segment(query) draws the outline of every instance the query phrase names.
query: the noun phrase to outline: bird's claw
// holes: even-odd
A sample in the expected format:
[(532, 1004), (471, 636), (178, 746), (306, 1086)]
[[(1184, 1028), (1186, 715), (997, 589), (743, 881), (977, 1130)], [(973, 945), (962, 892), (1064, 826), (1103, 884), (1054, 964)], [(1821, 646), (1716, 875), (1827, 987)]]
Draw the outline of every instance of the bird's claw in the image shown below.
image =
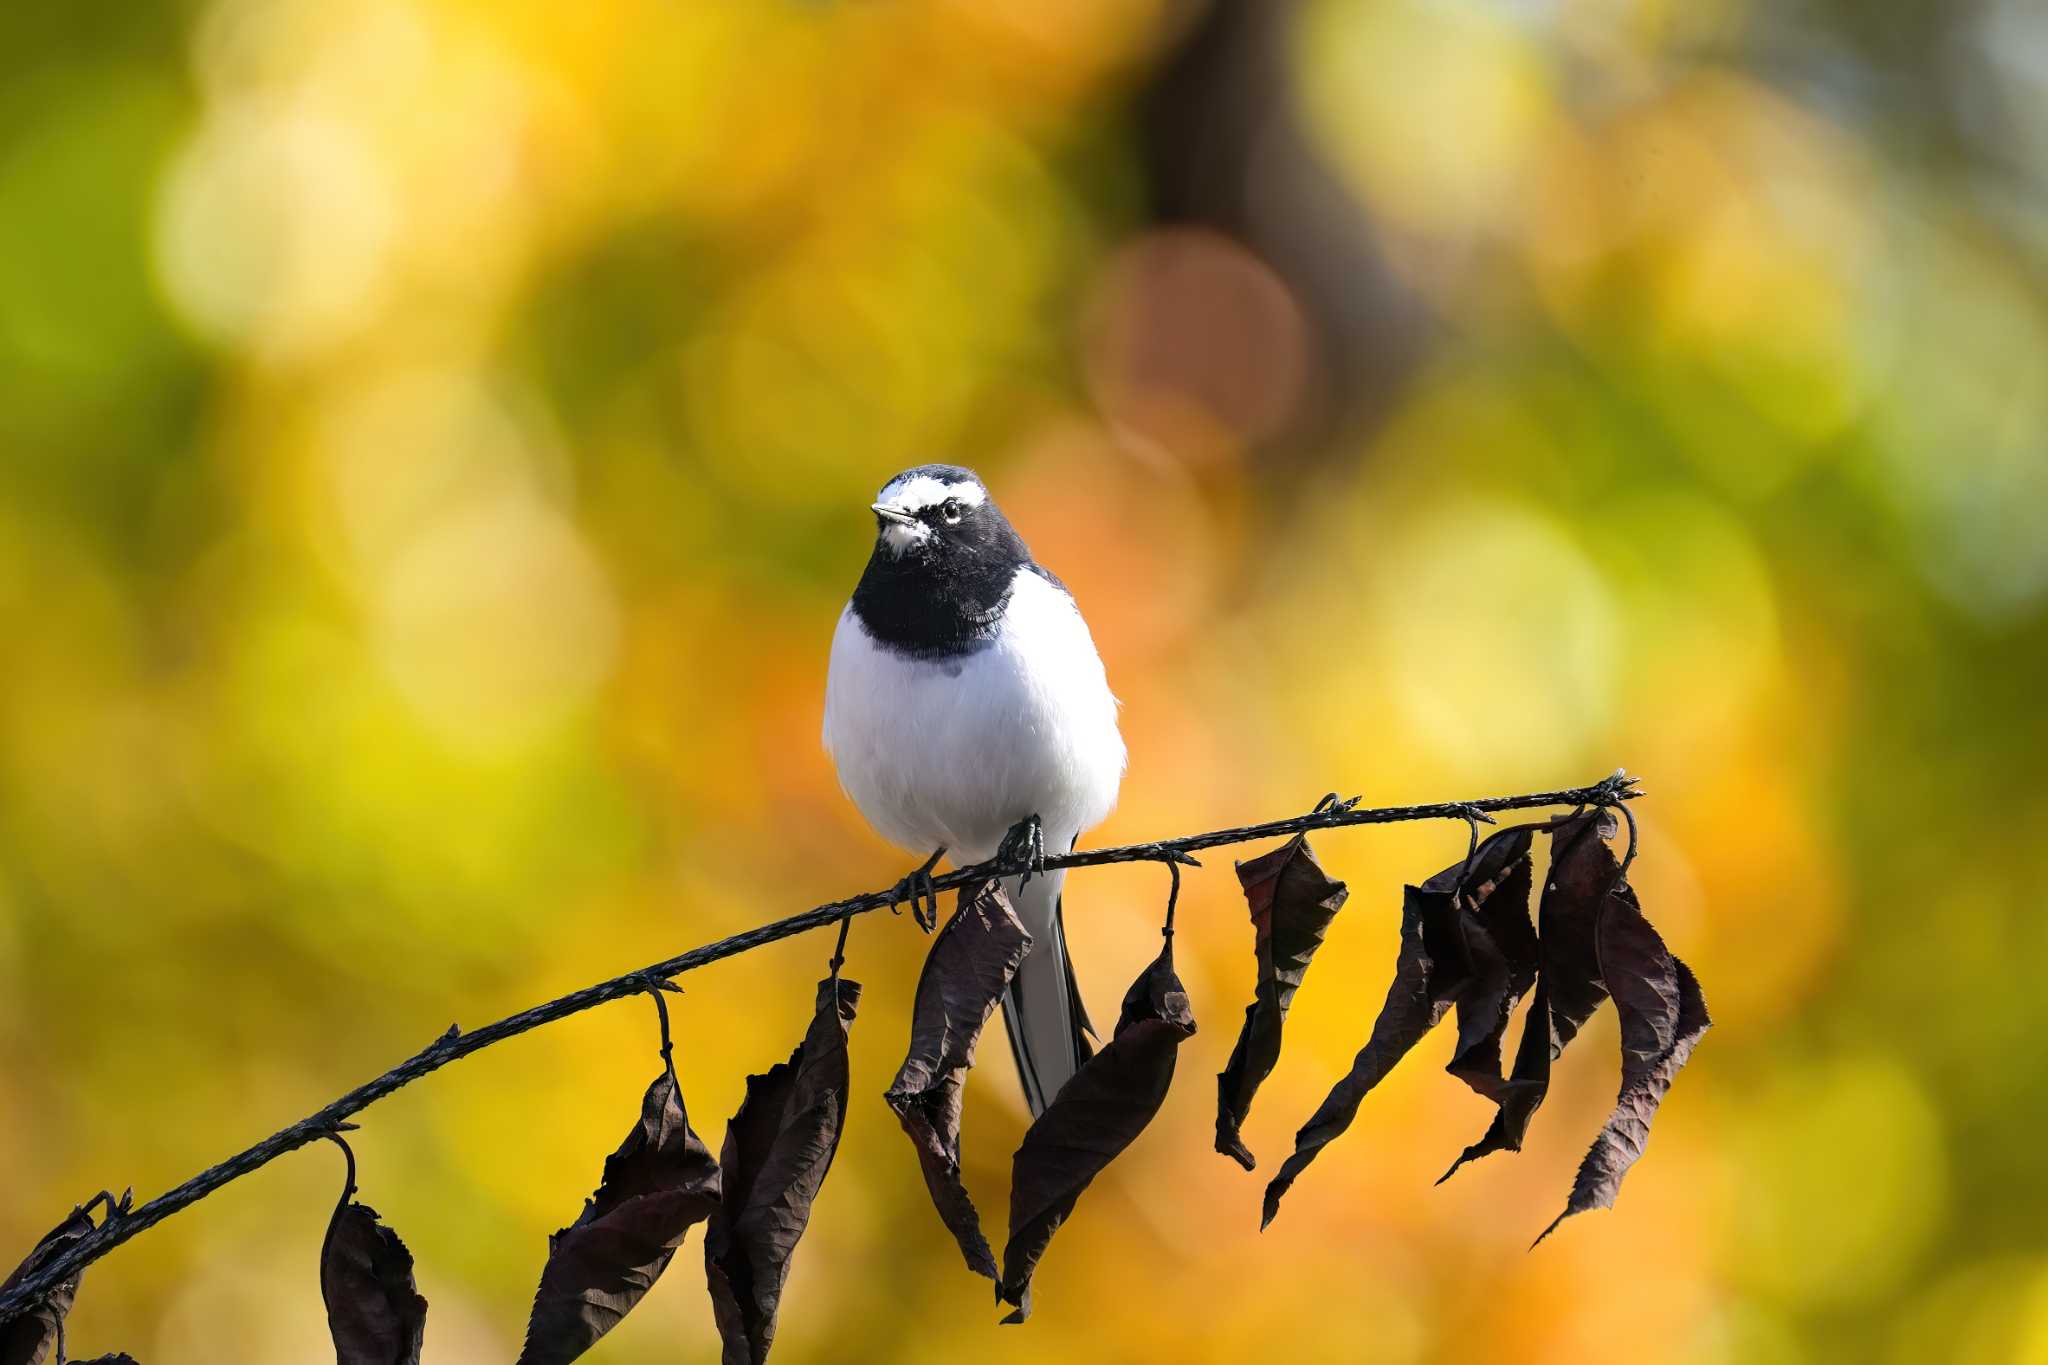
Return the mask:
[(1046, 855), (1042, 819), (1035, 813), (1022, 819), (1006, 833), (997, 851), (997, 860), (1006, 866), (1016, 866), (1021, 868), (1020, 886), (1027, 885), (1033, 876), (1045, 874)]
[(890, 906), (892, 913), (900, 913), (900, 905), (907, 901), (917, 922), (924, 931), (929, 933), (936, 927), (938, 915), (938, 895), (931, 872), (946, 851), (943, 847), (934, 851), (924, 864), (901, 879), (891, 891)]

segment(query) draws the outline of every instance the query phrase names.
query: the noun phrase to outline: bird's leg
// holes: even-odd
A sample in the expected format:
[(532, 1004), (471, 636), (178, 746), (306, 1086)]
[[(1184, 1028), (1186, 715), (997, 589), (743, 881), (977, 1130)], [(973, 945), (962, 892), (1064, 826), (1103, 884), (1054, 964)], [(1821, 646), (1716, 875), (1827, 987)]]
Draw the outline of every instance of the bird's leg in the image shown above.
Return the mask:
[(997, 851), (997, 859), (1006, 864), (1022, 864), (1022, 873), (1019, 886), (1027, 885), (1032, 876), (1044, 874), (1046, 856), (1042, 820), (1035, 812), (1021, 820), (1006, 833)]
[(929, 933), (935, 928), (938, 915), (937, 891), (933, 883), (932, 871), (947, 849), (941, 846), (919, 867), (901, 879), (891, 891), (890, 905), (893, 913), (900, 913), (898, 907), (901, 902), (908, 901), (919, 926)]

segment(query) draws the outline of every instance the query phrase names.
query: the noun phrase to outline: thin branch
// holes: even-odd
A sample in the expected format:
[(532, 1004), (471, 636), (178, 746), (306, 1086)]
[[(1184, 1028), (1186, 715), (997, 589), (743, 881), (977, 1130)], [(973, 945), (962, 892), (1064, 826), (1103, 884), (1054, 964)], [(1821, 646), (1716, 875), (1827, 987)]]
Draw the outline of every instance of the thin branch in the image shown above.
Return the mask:
[[(131, 1211), (112, 1211), (102, 1224), (0, 1297), (0, 1323), (16, 1317), (120, 1244), (284, 1154), (344, 1130), (345, 1121), (378, 1100), (462, 1057), (605, 1003), (649, 991), (651, 985), (717, 961), (901, 902), (893, 889), (871, 891), (765, 924), (551, 1000), (465, 1033), (453, 1025), (425, 1049), (317, 1111)], [(1043, 859), (1047, 871), (1143, 861), (1179, 862), (1194, 851), (1330, 828), (1433, 820), (1482, 818), (1489, 812), (1563, 806), (1617, 806), (1637, 795), (1633, 780), (1620, 771), (1587, 787), (1470, 801), (1374, 808), (1324, 801), (1308, 814), (1146, 843), (1072, 852)], [(1025, 871), (1021, 866), (993, 859), (931, 878), (934, 891), (943, 891)]]

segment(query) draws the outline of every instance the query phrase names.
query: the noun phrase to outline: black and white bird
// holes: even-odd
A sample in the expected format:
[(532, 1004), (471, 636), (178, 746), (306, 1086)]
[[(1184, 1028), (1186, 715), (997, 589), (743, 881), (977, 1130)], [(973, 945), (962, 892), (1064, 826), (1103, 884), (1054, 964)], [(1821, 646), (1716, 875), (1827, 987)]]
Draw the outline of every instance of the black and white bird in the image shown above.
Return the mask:
[[(1105, 671), (1080, 610), (1060, 580), (1038, 564), (972, 470), (933, 463), (906, 470), (886, 483), (872, 509), (879, 531), (865, 571), (836, 627), (826, 694), (823, 737), (845, 791), (879, 835), (919, 856), (947, 854), (958, 866), (991, 858), (1030, 829), (1048, 850), (1064, 851), (1114, 809), (1126, 756)], [(1088, 1020), (1076, 988), (1062, 922), (1062, 872), (1005, 878), (1004, 888), (1034, 942), (1001, 1003), (1028, 1106), (1037, 1115), (1089, 1055)]]

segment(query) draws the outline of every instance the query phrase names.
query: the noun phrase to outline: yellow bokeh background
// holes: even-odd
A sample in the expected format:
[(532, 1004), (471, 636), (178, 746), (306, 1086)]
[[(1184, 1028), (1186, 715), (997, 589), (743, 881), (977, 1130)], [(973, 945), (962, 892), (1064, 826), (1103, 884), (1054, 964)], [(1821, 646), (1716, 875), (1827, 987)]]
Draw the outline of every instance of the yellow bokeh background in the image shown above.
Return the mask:
[[(153, 1195), (391, 1065), (430, 1039), (906, 871), (842, 798), (817, 740), (827, 641), (871, 542), (870, 495), (897, 468), (938, 458), (972, 464), (1086, 610), (1120, 698), (1132, 762), (1106, 844), (1279, 816), (1336, 787), (1377, 804), (1494, 795), (1641, 774), (1642, 901), (1703, 982), (1716, 1019), (1613, 1211), (1574, 1220), (1531, 1255), (1612, 1097), (1618, 1041), (1610, 1012), (1568, 1054), (1526, 1150), (1430, 1184), (1488, 1116), (1428, 1040), (1258, 1233), (1259, 1183), (1211, 1150), (1214, 1085), (1251, 988), (1250, 932), (1224, 853), (1186, 887), (1181, 962), (1200, 1024), (1164, 1113), (1053, 1243), (1027, 1327), (999, 1330), (987, 1287), (963, 1272), (884, 1104), (925, 942), (906, 916), (857, 922), (847, 972), (866, 983), (847, 1136), (789, 1284), (778, 1361), (1294, 1360), (1755, 1365), (2048, 1362), (2044, 856), (2048, 662), (2048, 20), (2025, 0), (1777, 6), (1758, 0), (992, 0), (85, 0), (0, 14), (0, 1243), (8, 1260), (101, 1187)], [(370, 1109), (357, 1140), (363, 1192), (416, 1254), (432, 1363), (511, 1360), (550, 1232), (576, 1213), (656, 1066), (651, 1008), (625, 1001), (487, 1051)], [(116, 1251), (88, 1273), (69, 1334), (74, 1355), (125, 1348), (150, 1365), (328, 1359), (315, 1265), (340, 1161), (324, 1146), (282, 1160)], [(1329, 834), (1317, 846), (1354, 895), (1307, 980), (1246, 1134), (1266, 1173), (1366, 1034), (1391, 968), (1401, 887), (1455, 860), (1466, 834), (1449, 823)], [(796, 1042), (831, 945), (814, 934), (691, 975), (673, 1013), (691, 1116), (715, 1148), (744, 1083)], [(1098, 1019), (1153, 951), (1165, 877), (1149, 865), (1076, 874), (1066, 920)], [(591, 1361), (714, 1359), (697, 1240)], [(1022, 1103), (995, 1034), (968, 1089), (966, 1177), (999, 1234)]]

